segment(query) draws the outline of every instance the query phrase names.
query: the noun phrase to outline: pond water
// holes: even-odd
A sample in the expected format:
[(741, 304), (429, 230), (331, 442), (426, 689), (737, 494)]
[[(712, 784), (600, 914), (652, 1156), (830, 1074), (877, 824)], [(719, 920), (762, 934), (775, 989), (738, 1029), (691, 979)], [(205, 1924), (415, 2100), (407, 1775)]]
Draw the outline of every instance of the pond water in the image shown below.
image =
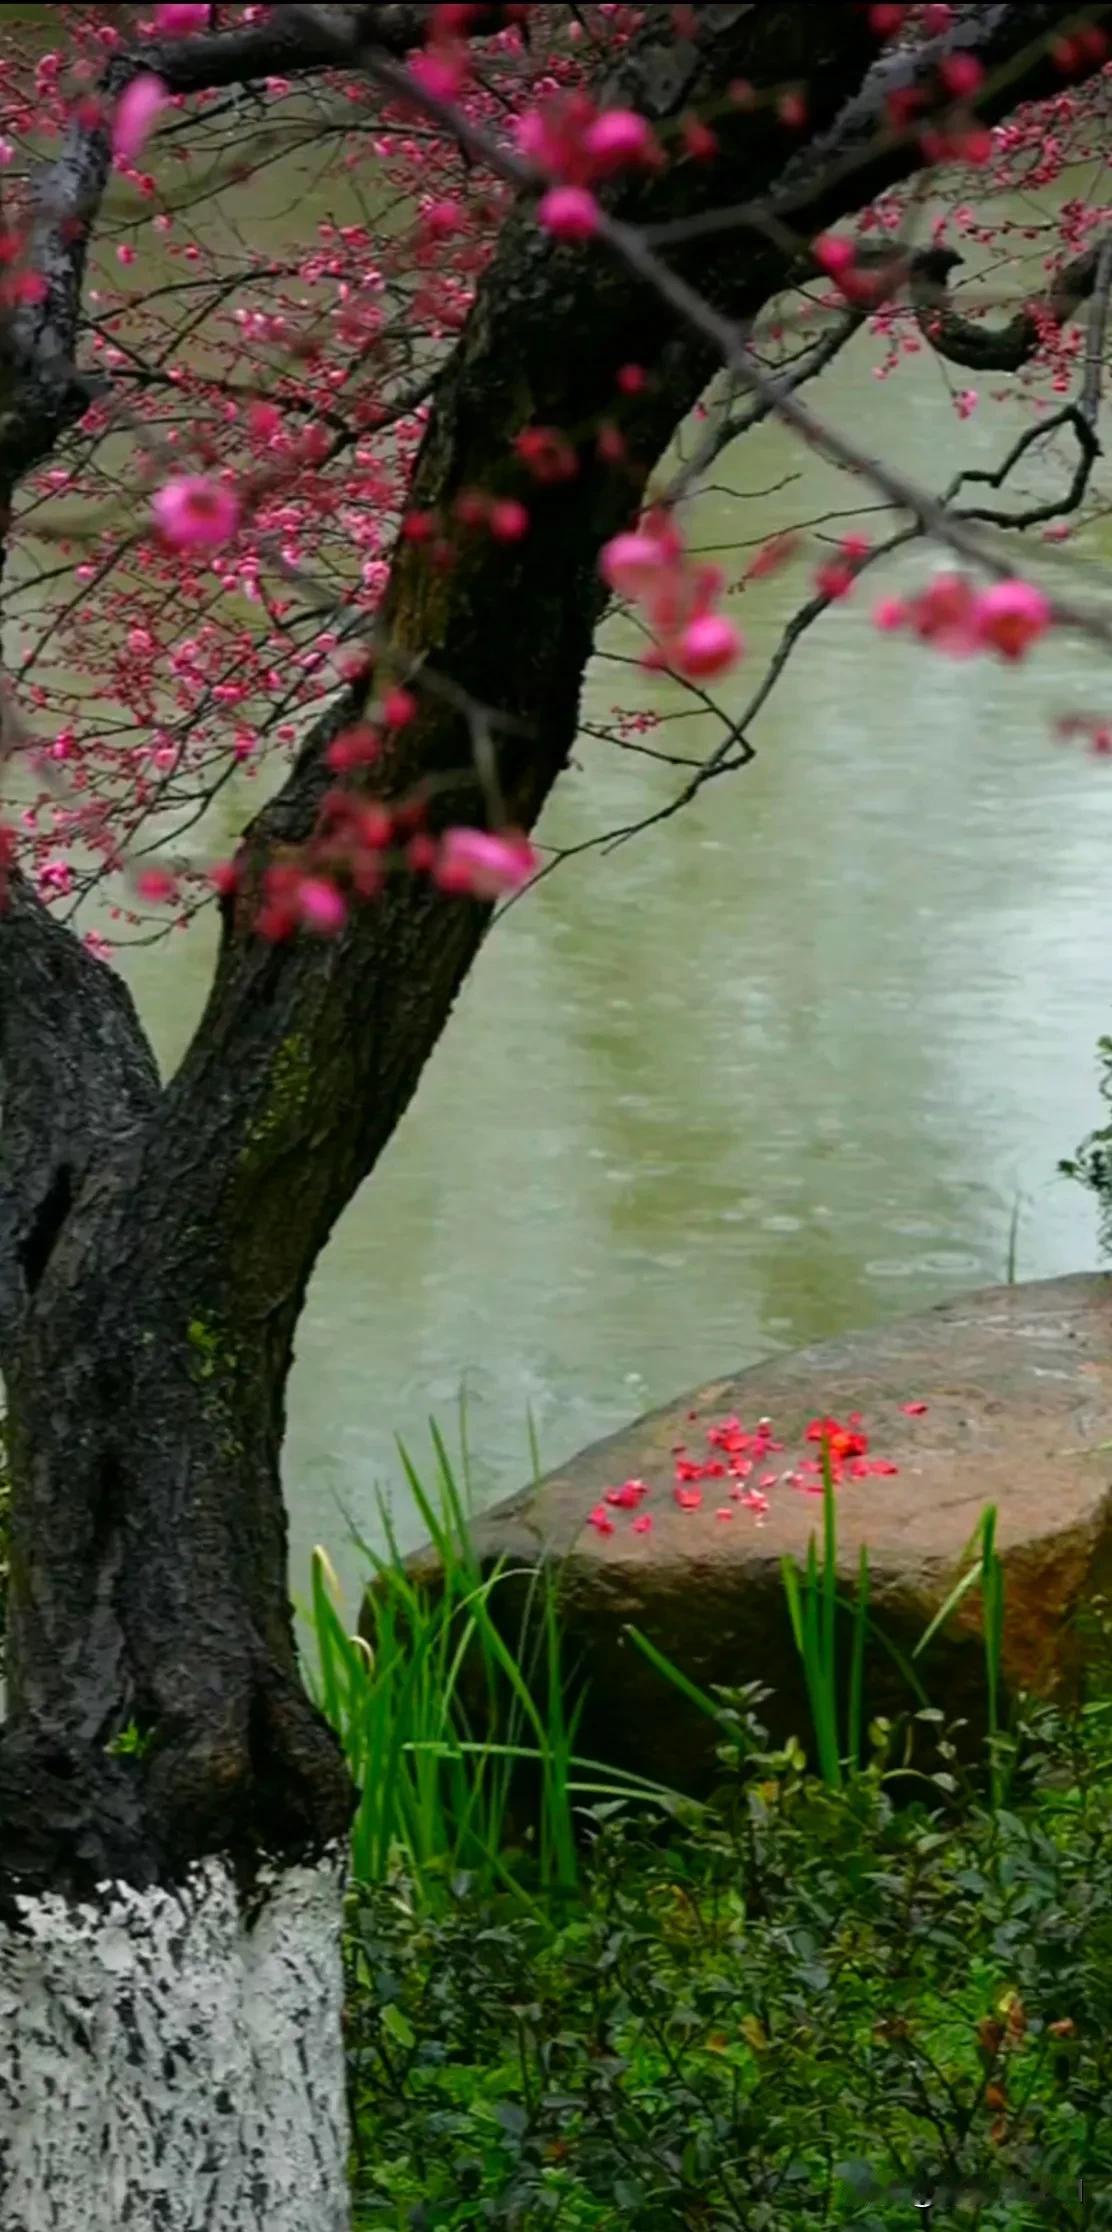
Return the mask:
[[(403, 1540), (419, 1531), (393, 1455), (398, 1431), (421, 1453), (430, 1412), (448, 1425), (465, 1384), (477, 1491), (486, 1500), (527, 1475), (530, 1413), (547, 1463), (696, 1380), (853, 1325), (864, 1325), (1004, 1276), (1015, 1196), (1020, 1195), (1018, 1275), (1029, 1278), (1092, 1265), (1096, 1243), (1091, 1204), (1054, 1169), (1096, 1117), (1095, 1040), (1112, 1022), (1109, 952), (1112, 766), (1054, 740), (1055, 716), (1108, 701), (1108, 673), (1076, 642), (1053, 637), (1021, 671), (933, 659), (869, 627), (872, 598), (923, 570), (917, 558), (878, 571), (804, 640), (752, 732), (757, 760), (633, 842), (569, 860), (504, 916), (490, 937), (396, 1139), (334, 1236), (312, 1284), (292, 1380), (286, 1471), (297, 1586), (314, 1540), (342, 1553), (345, 1509), (374, 1536), (377, 1491), (390, 1490)], [(836, 423), (935, 486), (959, 464), (993, 463), (1021, 420), (987, 398), (961, 423), (941, 367), (925, 352), (882, 383), (874, 343), (859, 339), (815, 392)], [(722, 457), (692, 513), (693, 535), (739, 572), (750, 547), (771, 531), (862, 500), (777, 429), (762, 429)], [(546, 815), (540, 840), (571, 846), (666, 801), (677, 775), (586, 736)], [(179, 1056), (204, 998), (213, 940), (204, 926), (123, 961), (165, 1066)], [(642, 703), (668, 710), (667, 749), (692, 752), (709, 740), (682, 697), (628, 665), (633, 636), (611, 623), (585, 682), (585, 719)], [(807, 585), (809, 559), (738, 600), (749, 656), (718, 694), (729, 713), (739, 711)], [(1041, 461), (1023, 485), (1050, 486), (1054, 467)], [(1100, 556), (1097, 527), (1078, 546)]]

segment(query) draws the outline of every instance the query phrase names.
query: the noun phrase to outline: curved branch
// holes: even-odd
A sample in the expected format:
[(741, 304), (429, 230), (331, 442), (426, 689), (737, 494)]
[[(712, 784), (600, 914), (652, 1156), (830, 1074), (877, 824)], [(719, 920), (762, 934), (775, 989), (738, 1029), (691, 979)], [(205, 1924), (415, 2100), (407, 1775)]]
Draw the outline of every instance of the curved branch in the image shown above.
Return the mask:
[(952, 271), (965, 260), (954, 249), (923, 250), (912, 259), (909, 274), (909, 294), (920, 329), (934, 350), (951, 362), (976, 370), (1019, 371), (1045, 342), (1048, 328), (1061, 328), (1070, 322), (1094, 292), (1102, 247), (1097, 242), (1061, 269), (1048, 293), (1041, 300), (1021, 306), (1003, 327), (991, 328), (966, 315), (953, 302), (949, 290)]

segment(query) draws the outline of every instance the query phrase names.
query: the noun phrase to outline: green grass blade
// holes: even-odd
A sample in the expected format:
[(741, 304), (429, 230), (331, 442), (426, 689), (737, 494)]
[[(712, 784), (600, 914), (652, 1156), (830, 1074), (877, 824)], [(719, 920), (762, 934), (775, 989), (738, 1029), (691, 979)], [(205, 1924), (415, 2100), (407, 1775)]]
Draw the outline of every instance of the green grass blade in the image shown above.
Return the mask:
[(854, 1608), (847, 1716), (847, 1757), (851, 1772), (856, 1772), (861, 1763), (862, 1751), (865, 1648), (868, 1629), (869, 1563), (867, 1547), (862, 1543), (859, 1556), (857, 1594)]
[(837, 1572), (836, 1505), (829, 1444), (823, 1440), (823, 1535), (821, 1673), (823, 1692), (823, 1718), (827, 1744), (834, 1760), (838, 1760), (837, 1665), (836, 1612)]
[(977, 1564), (971, 1566), (951, 1591), (943, 1605), (934, 1616), (914, 1646), (911, 1655), (913, 1659), (924, 1653), (940, 1630), (944, 1626), (958, 1606), (982, 1579), (982, 1564), (980, 1559)]
[(718, 1702), (683, 1673), (680, 1668), (634, 1625), (628, 1624), (624, 1631), (649, 1662), (680, 1693), (709, 1717), (721, 1721), (722, 1710)]

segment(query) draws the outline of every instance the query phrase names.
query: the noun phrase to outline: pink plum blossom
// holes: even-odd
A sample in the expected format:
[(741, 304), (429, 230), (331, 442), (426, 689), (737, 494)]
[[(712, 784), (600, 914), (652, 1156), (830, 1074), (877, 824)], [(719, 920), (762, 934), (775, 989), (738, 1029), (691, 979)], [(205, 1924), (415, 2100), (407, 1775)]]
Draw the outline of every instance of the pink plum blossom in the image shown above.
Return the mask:
[(680, 672), (694, 679), (712, 677), (724, 672), (736, 662), (742, 651), (742, 638), (736, 627), (724, 615), (708, 612), (692, 618), (677, 639), (673, 659)]
[(1018, 660), (1045, 633), (1051, 622), (1051, 611), (1047, 599), (1035, 585), (1016, 579), (996, 582), (978, 596), (975, 607), (975, 626), (981, 641), (1007, 659)]
[(840, 277), (854, 264), (856, 257), (854, 244), (843, 237), (826, 234), (819, 237), (813, 244), (812, 253), (819, 266), (831, 276)]
[(152, 866), (140, 872), (136, 879), (136, 888), (140, 897), (149, 902), (159, 904), (172, 900), (176, 895), (177, 888), (175, 879), (169, 871)]
[(652, 128), (644, 117), (630, 109), (616, 108), (599, 115), (587, 128), (583, 137), (583, 146), (596, 174), (614, 171), (637, 163), (652, 163), (658, 155), (658, 147)]
[(601, 214), (597, 200), (589, 190), (578, 185), (552, 187), (540, 200), (537, 211), (538, 223), (556, 238), (575, 241), (587, 239), (597, 233)]
[(647, 516), (636, 529), (612, 537), (600, 554), (599, 569), (607, 585), (626, 598), (641, 605), (656, 637), (641, 662), (654, 671), (669, 666), (695, 680), (724, 672), (743, 654), (742, 636), (729, 620), (713, 609), (726, 583), (720, 567), (691, 562), (673, 520), (659, 513)]
[(919, 638), (950, 657), (965, 658), (990, 649), (1009, 661), (1019, 661), (1052, 623), (1052, 609), (1044, 593), (1033, 584), (1014, 579), (999, 581), (982, 590), (961, 575), (946, 573), (937, 575), (918, 595), (908, 600), (884, 599), (874, 609), (874, 625), (887, 632), (908, 625)]
[(232, 489), (203, 475), (178, 475), (167, 481), (153, 496), (152, 509), (157, 525), (168, 542), (178, 549), (200, 551), (219, 548), (235, 535), (239, 521), (239, 503)]
[(511, 542), (519, 540), (529, 532), (530, 516), (525, 506), (514, 498), (496, 500), (491, 507), (489, 517), (490, 532), (496, 540)]
[(600, 559), (600, 573), (609, 587), (624, 598), (637, 599), (644, 596), (679, 555), (679, 546), (653, 530), (643, 528), (615, 536), (604, 546)]

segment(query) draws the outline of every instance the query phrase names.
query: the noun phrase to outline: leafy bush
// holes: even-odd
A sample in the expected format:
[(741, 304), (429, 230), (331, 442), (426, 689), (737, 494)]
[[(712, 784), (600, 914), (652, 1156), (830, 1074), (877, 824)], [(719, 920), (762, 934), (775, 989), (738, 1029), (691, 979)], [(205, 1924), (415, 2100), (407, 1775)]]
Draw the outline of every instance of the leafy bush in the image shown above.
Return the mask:
[(595, 1810), (581, 1896), (570, 1909), (528, 1913), (459, 1879), (435, 1913), (400, 1879), (357, 1896), (350, 1915), (348, 2036), (356, 2135), (357, 2226), (450, 2232), (487, 2225), (652, 2232), (719, 2227), (768, 2232), (849, 2225), (894, 2232), (922, 2223), (1002, 2228), (1112, 2225), (1112, 1716), (1102, 1704), (1068, 1724), (1044, 1709), (1019, 1732), (1007, 1808), (963, 1783), (952, 1747), (942, 1740), (943, 1767), (917, 1781), (889, 1765), (880, 1729), (871, 1766), (833, 1788), (808, 1775), (798, 1749), (769, 1755), (752, 1720), (757, 1693), (733, 1701), (728, 1777), (716, 1802), (662, 1828), (612, 1807)]
[[(1001, 1715), (1003, 1588), (991, 1510), (970, 1547), (973, 1561), (906, 1666), (910, 1713), (898, 1726), (863, 1726), (861, 1665), (872, 1626), (867, 1558), (848, 1600), (837, 1587), (834, 1488), (825, 1468), (821, 1542), (783, 1576), (811, 1706), (817, 1776), (796, 1744), (772, 1754), (757, 1716), (762, 1691), (711, 1698), (632, 1629), (631, 1640), (719, 1726), (724, 1780), (713, 1803), (699, 1807), (578, 1760), (562, 1650), (558, 1575), (484, 1571), (471, 1544), (464, 1489), (436, 1436), (437, 1481), (430, 1491), (402, 1457), (440, 1562), (435, 1586), (416, 1580), (392, 1542), (372, 1564), (365, 1639), (350, 1637), (328, 1560), (317, 1554), (313, 1598), (321, 1701), (344, 1743), (360, 1792), (348, 1934), (348, 2037), (359, 2232), (560, 2226), (563, 2232), (742, 2232), (849, 2226), (891, 2232), (921, 2223), (1000, 2228), (1112, 2226), (1112, 1702), (1112, 1655), (1088, 1650), (1109, 1671), (1103, 1694), (1072, 1720), (1030, 1706), (1005, 1728)], [(969, 1770), (970, 1745), (925, 1703), (913, 1660), (971, 1588), (983, 1603), (988, 1735), (984, 1775)], [(526, 1610), (513, 1648), (494, 1593), (524, 1581)], [(528, 1770), (532, 1832), (521, 1840), (521, 1769)], [(849, 1636), (848, 1687), (840, 1689), (838, 1634)], [(1108, 1612), (1090, 1608), (1107, 1646)]]
[[(1061, 1160), (1058, 1165), (1059, 1173), (1077, 1180), (1088, 1188), (1096, 1198), (1098, 1208), (1100, 1245), (1103, 1256), (1112, 1255), (1112, 1119), (1089, 1133), (1076, 1150), (1073, 1157)], [(1101, 1037), (1098, 1041), (1099, 1093), (1106, 1105), (1112, 1110), (1112, 1037)]]

